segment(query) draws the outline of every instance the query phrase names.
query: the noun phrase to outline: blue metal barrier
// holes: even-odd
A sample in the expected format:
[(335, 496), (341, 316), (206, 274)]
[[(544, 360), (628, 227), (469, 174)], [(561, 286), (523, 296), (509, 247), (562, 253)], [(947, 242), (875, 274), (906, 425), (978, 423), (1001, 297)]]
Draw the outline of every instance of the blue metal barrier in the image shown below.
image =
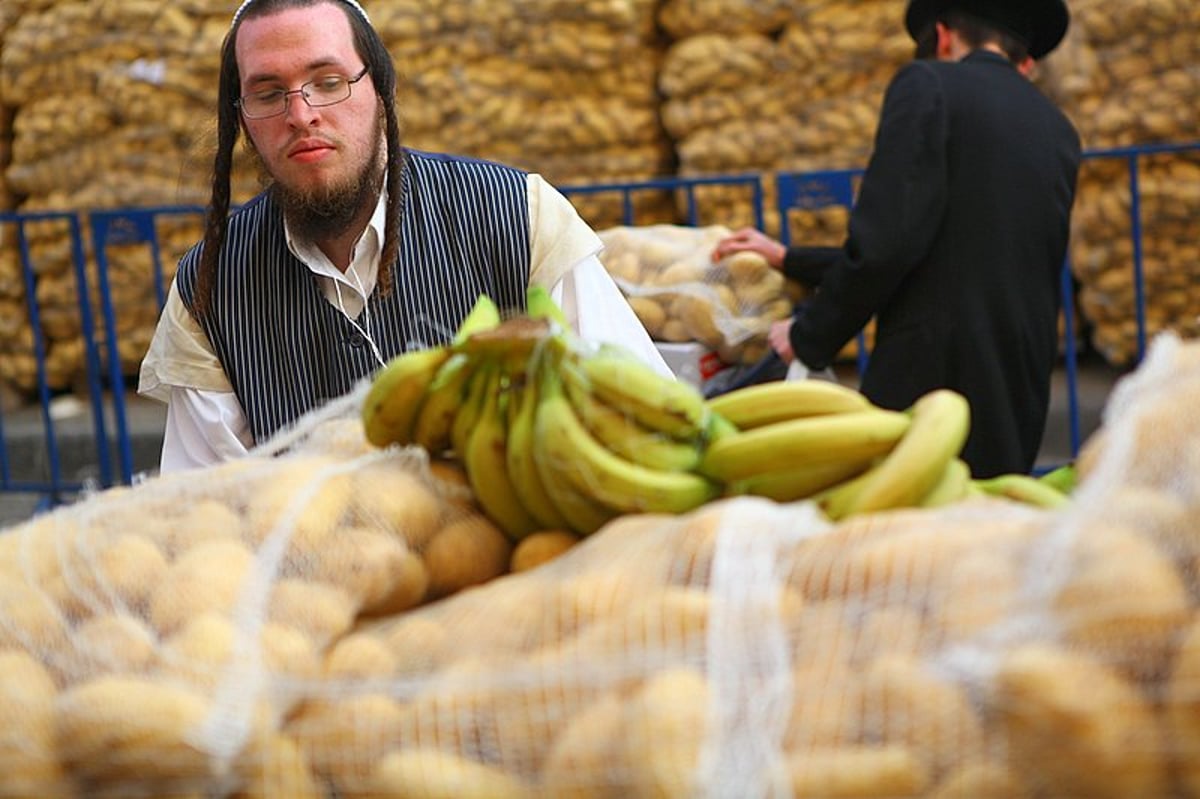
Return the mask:
[[(191, 206), (164, 206), (74, 213), (0, 213), (0, 225), (15, 225), (37, 370), (36, 396), (40, 406), (41, 441), (46, 463), (42, 475), (16, 475), (13, 471), (7, 420), (0, 408), (0, 491), (37, 494), (45, 507), (64, 502), (85, 488), (85, 481), (63, 476), (61, 432), (51, 411), (54, 394), (46, 378), (46, 349), (36, 291), (36, 275), (25, 234), (26, 226), (35, 221), (58, 220), (69, 226), (72, 258), (84, 348), (84, 367), (91, 422), (90, 438), (95, 451), (96, 473), (93, 482), (100, 487), (132, 483), (136, 478), (118, 347), (118, 325), (109, 284), (111, 272), (107, 250), (112, 245), (143, 244), (151, 250), (155, 296), (160, 310), (167, 295), (156, 221), (166, 216), (203, 215), (203, 208)], [(766, 229), (763, 176), (753, 174), (676, 178), (560, 186), (567, 196), (600, 196), (613, 193), (620, 198), (623, 225), (637, 224), (634, 196), (644, 192), (674, 193), (677, 202), (682, 199), (684, 224), (697, 225), (701, 220), (698, 190), (719, 185), (746, 189), (758, 229)], [(781, 221), (794, 209), (809, 210), (835, 205), (851, 207), (860, 170), (781, 173), (773, 179)], [(1129, 169), (1139, 359), (1144, 355), (1146, 334), (1139, 162), (1146, 156), (1200, 151), (1200, 142), (1182, 144), (1121, 148), (1085, 153), (1087, 159), (1125, 159)], [(1068, 264), (1063, 265), (1064, 310), (1067, 328), (1064, 357), (1067, 375), (1071, 452), (1076, 455), (1081, 444), (1080, 435), (1072, 277)], [(92, 286), (82, 230), (89, 226), (96, 275)], [(103, 354), (98, 343), (94, 307), (99, 309), (105, 345)], [(865, 366), (868, 351), (860, 334), (859, 369)], [(781, 239), (790, 242), (790, 231), (782, 224)], [(114, 432), (110, 439), (109, 415)], [(115, 464), (110, 446), (117, 452)]]

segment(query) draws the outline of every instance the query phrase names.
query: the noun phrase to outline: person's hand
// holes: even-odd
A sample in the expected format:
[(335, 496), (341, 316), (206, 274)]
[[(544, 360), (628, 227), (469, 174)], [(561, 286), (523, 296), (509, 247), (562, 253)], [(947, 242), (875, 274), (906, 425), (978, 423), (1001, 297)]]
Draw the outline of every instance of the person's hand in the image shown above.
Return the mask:
[(742, 228), (719, 241), (715, 246), (712, 253), (712, 261), (719, 261), (726, 257), (739, 252), (749, 251), (762, 255), (771, 267), (777, 269), (782, 269), (786, 248), (783, 244), (767, 236), (757, 229), (751, 228)]
[(768, 342), (772, 348), (785, 363), (790, 363), (795, 357), (790, 338), (790, 331), (793, 323), (792, 318), (787, 320), (777, 321), (771, 324), (768, 331)]

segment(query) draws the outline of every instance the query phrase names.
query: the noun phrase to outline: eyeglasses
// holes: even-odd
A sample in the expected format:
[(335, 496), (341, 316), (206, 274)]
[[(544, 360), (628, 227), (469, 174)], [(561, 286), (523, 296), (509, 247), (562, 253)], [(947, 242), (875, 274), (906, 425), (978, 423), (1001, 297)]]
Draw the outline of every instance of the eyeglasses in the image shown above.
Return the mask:
[(273, 89), (243, 95), (235, 101), (245, 117), (252, 119), (264, 119), (284, 114), (287, 110), (289, 97), (294, 94), (299, 94), (309, 107), (325, 107), (343, 102), (351, 97), (353, 85), (361, 80), (368, 72), (370, 66), (364, 66), (360, 72), (352, 78), (336, 74), (326, 75), (303, 84), (299, 89), (287, 91), (280, 89)]

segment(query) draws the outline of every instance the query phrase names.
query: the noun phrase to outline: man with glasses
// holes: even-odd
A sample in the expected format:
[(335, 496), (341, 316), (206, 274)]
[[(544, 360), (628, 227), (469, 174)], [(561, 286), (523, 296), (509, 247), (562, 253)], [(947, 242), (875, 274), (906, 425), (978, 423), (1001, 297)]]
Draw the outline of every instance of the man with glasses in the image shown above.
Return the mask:
[(785, 246), (754, 229), (739, 230), (714, 248), (714, 259), (744, 250), (757, 251), (789, 276), (816, 289), (810, 300), (798, 306), (792, 319), (774, 324), (768, 335), (772, 348), (785, 363), (797, 359), (811, 371), (825, 368), (873, 316), (876, 320), (875, 342), (860, 388), (879, 406), (902, 410), (931, 389), (949, 387), (968, 397), (973, 425), (962, 455), (976, 477), (1031, 470), (1036, 460), (1049, 406), (1051, 376), (1057, 355), (1060, 284), (1080, 157), (1080, 138), (1070, 121), (1026, 77), (1034, 62), (1051, 52), (1066, 34), (1070, 15), (1062, 0), (909, 0), (905, 27), (917, 43), (917, 60), (898, 71), (886, 92), (871, 158), (863, 177), (843, 247)]
[[(490, 295), (502, 309), (523, 309), (528, 284), (550, 287), (578, 334), (589, 340), (622, 343), (666, 375), (671, 372), (597, 258), (602, 243), (563, 196), (538, 176), (495, 163), (401, 148), (395, 103), (396, 75), (390, 56), (364, 10), (355, 0), (246, 0), (236, 13), (222, 50), (219, 84), (217, 146), (204, 239), (184, 256), (141, 372), (139, 392), (169, 402), (161, 468), (165, 472), (235, 458), (330, 399), (341, 396), (398, 352), (447, 342), (481, 292)], [(243, 133), (269, 186), (266, 191), (230, 215), (233, 149)]]

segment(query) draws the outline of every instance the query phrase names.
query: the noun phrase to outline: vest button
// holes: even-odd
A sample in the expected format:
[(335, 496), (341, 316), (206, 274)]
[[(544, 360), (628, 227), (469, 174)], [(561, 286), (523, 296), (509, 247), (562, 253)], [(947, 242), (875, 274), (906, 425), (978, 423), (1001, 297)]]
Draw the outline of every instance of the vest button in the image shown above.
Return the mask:
[(350, 346), (356, 349), (362, 348), (366, 343), (365, 338), (362, 334), (355, 332), (348, 337), (347, 342)]

